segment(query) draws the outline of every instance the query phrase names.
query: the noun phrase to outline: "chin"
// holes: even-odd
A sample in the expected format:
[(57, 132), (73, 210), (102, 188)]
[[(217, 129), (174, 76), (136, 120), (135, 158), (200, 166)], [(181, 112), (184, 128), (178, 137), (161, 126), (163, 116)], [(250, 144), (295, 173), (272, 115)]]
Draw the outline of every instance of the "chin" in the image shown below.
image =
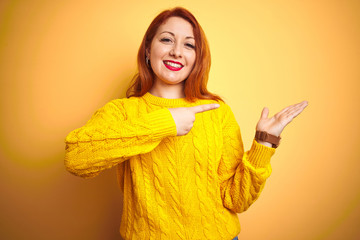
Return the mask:
[(176, 85), (184, 82), (186, 80), (184, 79), (179, 79), (167, 78), (163, 78), (161, 81), (166, 84), (172, 85)]
[(173, 81), (169, 80), (171, 81), (164, 81), (165, 83), (169, 85), (173, 85), (184, 84), (184, 80), (177, 81)]

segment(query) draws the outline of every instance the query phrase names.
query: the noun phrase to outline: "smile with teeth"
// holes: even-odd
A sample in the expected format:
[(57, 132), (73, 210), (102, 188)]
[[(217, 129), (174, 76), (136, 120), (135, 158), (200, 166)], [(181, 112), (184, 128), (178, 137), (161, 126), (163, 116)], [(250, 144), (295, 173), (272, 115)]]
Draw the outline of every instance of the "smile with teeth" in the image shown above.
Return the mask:
[(166, 67), (170, 70), (174, 71), (178, 71), (182, 69), (184, 67), (181, 63), (165, 60), (167, 61), (163, 61), (163, 62), (165, 66)]

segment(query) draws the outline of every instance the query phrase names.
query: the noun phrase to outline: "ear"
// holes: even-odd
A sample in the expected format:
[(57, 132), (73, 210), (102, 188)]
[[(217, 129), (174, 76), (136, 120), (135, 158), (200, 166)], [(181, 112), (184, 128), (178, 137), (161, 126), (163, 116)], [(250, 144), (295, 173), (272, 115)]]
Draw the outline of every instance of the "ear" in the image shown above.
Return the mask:
[(146, 49), (145, 52), (145, 56), (150, 57), (150, 49)]

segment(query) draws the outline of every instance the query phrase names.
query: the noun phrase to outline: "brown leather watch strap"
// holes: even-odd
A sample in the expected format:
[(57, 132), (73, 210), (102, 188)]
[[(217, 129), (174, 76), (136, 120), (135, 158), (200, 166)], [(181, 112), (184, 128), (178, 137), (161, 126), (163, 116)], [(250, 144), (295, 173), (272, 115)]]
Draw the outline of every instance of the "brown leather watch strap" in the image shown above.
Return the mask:
[(281, 138), (280, 136), (278, 137), (274, 135), (272, 135), (264, 131), (256, 131), (255, 138), (255, 140), (258, 140), (271, 143), (273, 148), (277, 148), (279, 146)]

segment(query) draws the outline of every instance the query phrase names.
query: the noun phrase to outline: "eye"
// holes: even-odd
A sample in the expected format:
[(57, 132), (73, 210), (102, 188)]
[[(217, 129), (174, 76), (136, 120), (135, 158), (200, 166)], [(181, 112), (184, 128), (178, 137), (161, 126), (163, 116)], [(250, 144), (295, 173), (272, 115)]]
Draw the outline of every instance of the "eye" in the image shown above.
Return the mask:
[(185, 46), (192, 49), (195, 49), (195, 46), (194, 45), (190, 43), (186, 43)]
[(160, 41), (166, 43), (171, 42), (173, 41), (169, 38), (162, 38)]

